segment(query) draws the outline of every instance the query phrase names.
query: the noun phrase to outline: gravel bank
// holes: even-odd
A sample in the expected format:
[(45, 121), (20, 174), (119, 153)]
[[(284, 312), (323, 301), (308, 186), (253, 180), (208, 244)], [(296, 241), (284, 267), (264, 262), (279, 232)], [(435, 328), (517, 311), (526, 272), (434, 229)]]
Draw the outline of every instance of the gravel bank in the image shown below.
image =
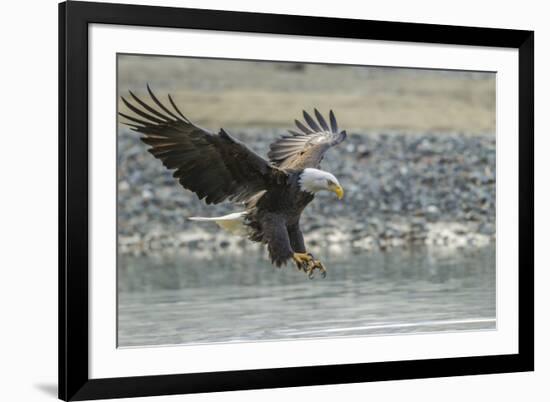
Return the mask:
[[(495, 137), (489, 135), (422, 133), (379, 132), (355, 133), (351, 132), (346, 142), (328, 152), (322, 167), (336, 175), (346, 191), (344, 201), (339, 201), (331, 194), (319, 194), (302, 215), (302, 226), (308, 246), (312, 251), (327, 248), (335, 252), (352, 249), (358, 251), (410, 246), (416, 244), (445, 247), (481, 247), (492, 241), (495, 235)], [(135, 255), (174, 252), (194, 253), (207, 256), (213, 253), (241, 253), (259, 245), (225, 234), (216, 225), (187, 221), (188, 216), (214, 216), (240, 210), (239, 206), (228, 204), (207, 206), (192, 193), (180, 187), (161, 163), (150, 155), (135, 133), (121, 127), (118, 140), (118, 213), (119, 253)], [(247, 129), (231, 131), (260, 154), (265, 156), (270, 142), (285, 131), (276, 129)]]

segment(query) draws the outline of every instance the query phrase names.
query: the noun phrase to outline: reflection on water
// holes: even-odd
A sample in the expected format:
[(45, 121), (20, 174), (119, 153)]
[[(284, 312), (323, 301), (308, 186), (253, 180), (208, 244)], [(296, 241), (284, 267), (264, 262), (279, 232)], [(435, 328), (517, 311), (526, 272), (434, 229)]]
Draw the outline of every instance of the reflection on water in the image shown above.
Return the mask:
[(285, 339), (484, 329), (495, 329), (495, 249), (492, 245), (481, 249), (453, 251), (425, 249), (397, 250), (359, 254), (319, 255), (329, 269), (326, 279), (309, 280), (291, 265), (281, 270), (271, 267), (262, 253), (252, 255), (216, 257), (210, 260), (199, 260), (184, 256), (142, 257), (120, 256), (118, 278), (119, 297), (118, 330), (118, 346), (128, 346)]

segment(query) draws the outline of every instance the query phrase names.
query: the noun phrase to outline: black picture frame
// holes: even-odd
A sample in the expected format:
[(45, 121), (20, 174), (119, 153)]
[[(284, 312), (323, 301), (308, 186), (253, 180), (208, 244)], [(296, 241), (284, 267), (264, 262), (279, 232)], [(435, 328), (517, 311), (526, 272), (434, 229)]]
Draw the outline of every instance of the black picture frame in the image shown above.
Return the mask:
[[(192, 9), (70, 1), (59, 5), (59, 371), (59, 398), (66, 400), (80, 400), (161, 395), (375, 381), (527, 371), (534, 371), (534, 32), (517, 30), (374, 21)], [(88, 75), (88, 25), (93, 23), (157, 27), (188, 28), (207, 30), (348, 38), (514, 48), (519, 51), (519, 150), (519, 258), (518, 263), (519, 285), (519, 342), (517, 354), (320, 366), (98, 379), (89, 379), (88, 320)]]

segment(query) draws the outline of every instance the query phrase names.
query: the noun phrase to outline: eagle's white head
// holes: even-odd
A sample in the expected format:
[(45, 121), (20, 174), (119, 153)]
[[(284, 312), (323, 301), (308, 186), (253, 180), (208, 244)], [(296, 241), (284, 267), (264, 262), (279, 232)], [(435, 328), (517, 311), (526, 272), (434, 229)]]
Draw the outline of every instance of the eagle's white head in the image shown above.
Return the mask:
[(342, 199), (344, 195), (344, 191), (336, 177), (332, 174), (328, 172), (312, 168), (307, 168), (300, 174), (299, 181), (300, 189), (313, 194), (319, 191), (324, 190), (332, 191), (337, 195), (338, 199)]

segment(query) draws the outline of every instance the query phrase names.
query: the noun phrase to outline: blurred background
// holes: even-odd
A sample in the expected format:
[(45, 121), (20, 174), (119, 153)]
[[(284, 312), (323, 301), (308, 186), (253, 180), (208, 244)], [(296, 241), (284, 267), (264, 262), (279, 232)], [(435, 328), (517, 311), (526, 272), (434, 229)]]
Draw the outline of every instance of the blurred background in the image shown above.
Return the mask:
[[(265, 157), (270, 143), (292, 126), (303, 110), (335, 111), (340, 127), (348, 131), (348, 140), (328, 152), (322, 167), (336, 175), (347, 192), (342, 202), (327, 194), (319, 194), (301, 216), (307, 247), (328, 266), (328, 277), (309, 280), (291, 264), (280, 270), (272, 267), (262, 246), (221, 232), (216, 225), (187, 221), (188, 216), (212, 216), (241, 210), (238, 205), (207, 206), (192, 193), (183, 189), (133, 132), (120, 123), (118, 133), (118, 344), (122, 346), (285, 339), (292, 338), (489, 329), (495, 329), (495, 77), (494, 73), (352, 66), (118, 55), (118, 92), (124, 96), (130, 90), (146, 99), (146, 82), (163, 102), (169, 92), (185, 115), (197, 124), (215, 131), (223, 127)], [(119, 102), (119, 111), (128, 111)]]

